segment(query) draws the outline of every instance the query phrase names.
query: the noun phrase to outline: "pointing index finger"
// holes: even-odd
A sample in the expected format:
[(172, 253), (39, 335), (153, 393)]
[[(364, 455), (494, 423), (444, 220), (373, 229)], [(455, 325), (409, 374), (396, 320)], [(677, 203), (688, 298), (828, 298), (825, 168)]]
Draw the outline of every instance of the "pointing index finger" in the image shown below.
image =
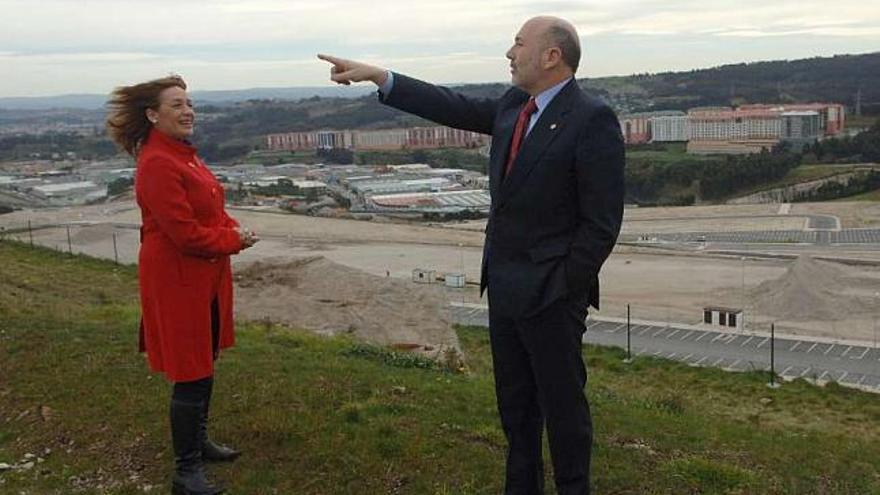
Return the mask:
[(320, 59), (333, 64), (337, 65), (341, 65), (343, 61), (340, 59), (336, 57), (329, 55), (323, 54), (319, 54), (316, 56)]

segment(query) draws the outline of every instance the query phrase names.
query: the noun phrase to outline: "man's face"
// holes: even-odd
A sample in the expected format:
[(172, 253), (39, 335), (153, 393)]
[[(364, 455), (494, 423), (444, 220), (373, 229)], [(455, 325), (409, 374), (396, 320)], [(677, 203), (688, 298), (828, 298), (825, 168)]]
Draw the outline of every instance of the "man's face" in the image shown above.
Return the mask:
[(510, 61), (512, 84), (527, 92), (537, 84), (543, 76), (542, 57), (545, 48), (545, 44), (540, 23), (533, 20), (525, 23), (515, 37), (514, 43), (505, 55)]

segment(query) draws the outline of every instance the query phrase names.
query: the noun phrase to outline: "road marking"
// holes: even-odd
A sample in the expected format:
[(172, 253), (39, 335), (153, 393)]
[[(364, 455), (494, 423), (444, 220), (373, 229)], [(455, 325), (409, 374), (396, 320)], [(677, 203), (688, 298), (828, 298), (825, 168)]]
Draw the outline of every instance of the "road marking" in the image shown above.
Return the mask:
[(660, 330), (659, 330), (652, 335), (652, 338), (655, 338), (660, 334), (666, 330), (668, 329), (664, 328), (660, 328)]
[(692, 331), (688, 331), (685, 335), (682, 336), (680, 340), (685, 340), (696, 331), (690, 330)]
[(716, 362), (712, 364), (712, 367), (717, 367), (719, 363), (723, 362), (724, 360), (724, 358), (719, 358)]
[(828, 373), (828, 371), (826, 370), (818, 377), (817, 381), (822, 381), (824, 378)]
[(803, 377), (813, 368), (810, 367), (808, 367), (798, 376)]
[(819, 344), (817, 343), (815, 343), (805, 352), (809, 353)]
[(666, 357), (669, 359), (673, 359), (677, 354), (678, 353), (674, 352), (672, 353)]
[(828, 355), (829, 352), (834, 348), (835, 344), (831, 344), (831, 346), (822, 354), (824, 355)]
[(693, 357), (693, 353), (692, 353), (682, 358), (682, 361), (687, 361), (692, 355)]
[(869, 348), (865, 348), (865, 350), (860, 356), (856, 357), (851, 357), (851, 359), (856, 359), (860, 360), (864, 358), (870, 350)]
[(852, 350), (853, 346), (848, 346), (846, 350), (842, 353), (840, 357), (845, 357), (850, 350)]
[(669, 339), (671, 338), (681, 330), (679, 329), (675, 329), (674, 331), (665, 337), (665, 338)]
[(735, 362), (728, 366), (728, 368), (735, 368), (737, 364), (738, 364), (742, 361), (741, 359), (737, 359)]
[(638, 333), (639, 336), (643, 335), (649, 331), (650, 331), (652, 327), (648, 326), (644, 326), (646, 327)]
[(860, 385), (866, 380), (867, 376), (868, 375), (862, 375), (862, 378), (858, 381), (857, 385)]
[(767, 337), (757, 345), (756, 349), (759, 349), (765, 345), (770, 339), (771, 338)]
[(741, 345), (741, 347), (743, 347), (748, 344), (748, 343), (755, 337), (751, 336), (749, 338), (744, 341)]
[(846, 377), (848, 376), (849, 372), (845, 371), (844, 371), (842, 375), (836, 380), (839, 382), (843, 382)]
[(703, 357), (695, 363), (693, 364), (698, 365), (699, 365), (709, 357), (707, 356), (705, 356)]
[(793, 366), (788, 366), (779, 374), (785, 376), (787, 373)]
[(794, 345), (788, 350), (791, 351), (795, 351), (795, 349), (803, 342), (801, 341), (796, 341)]
[(721, 333), (720, 333), (711, 341), (714, 342), (724, 337), (725, 335)]
[(651, 354), (654, 356), (659, 356), (661, 354), (662, 350), (658, 350), (655, 352)]
[(694, 341), (697, 342), (709, 334), (708, 332), (704, 332)]

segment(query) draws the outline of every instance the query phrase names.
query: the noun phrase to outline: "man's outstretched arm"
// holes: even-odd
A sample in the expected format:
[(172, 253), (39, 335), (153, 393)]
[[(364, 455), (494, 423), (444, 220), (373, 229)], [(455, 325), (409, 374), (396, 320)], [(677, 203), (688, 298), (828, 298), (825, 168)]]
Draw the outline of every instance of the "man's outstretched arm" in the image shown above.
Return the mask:
[(368, 81), (372, 82), (384, 91), (381, 101), (391, 106), (446, 126), (492, 135), (495, 117), (498, 109), (498, 100), (470, 98), (442, 86), (438, 86), (397, 73), (393, 74), (393, 88), (386, 88), (391, 73), (385, 69), (367, 64), (322, 54), (317, 57), (331, 64), (331, 80), (340, 84)]

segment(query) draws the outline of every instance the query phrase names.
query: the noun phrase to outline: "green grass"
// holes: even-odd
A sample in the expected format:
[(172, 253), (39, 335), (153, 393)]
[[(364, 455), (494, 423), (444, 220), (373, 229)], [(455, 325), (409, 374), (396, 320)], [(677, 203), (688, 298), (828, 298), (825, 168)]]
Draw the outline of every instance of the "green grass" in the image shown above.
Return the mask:
[[(237, 347), (223, 355), (216, 375), (213, 436), (242, 448), (246, 454), (236, 463), (211, 468), (212, 473), (227, 481), (233, 494), (500, 494), (505, 444), (496, 414), (487, 331), (481, 328), (458, 329), (469, 367), (463, 374), (412, 357), (345, 339), (319, 337), (307, 332), (258, 323), (240, 323)], [(32, 469), (0, 472), (0, 494), (141, 493), (143, 485), (154, 485), (153, 493), (167, 493), (172, 459), (167, 432), (168, 383), (148, 371), (136, 348), (137, 299), (135, 269), (6, 242), (0, 245), (0, 460), (14, 465), (27, 453), (48, 456)], [(880, 397), (832, 385), (822, 388), (796, 381), (776, 390), (767, 389), (765, 373), (734, 374), (642, 357), (627, 366), (620, 350), (584, 347), (590, 375), (588, 390), (596, 426), (593, 474), (596, 494), (880, 494)]]
[(641, 149), (640, 145), (630, 146), (626, 151), (626, 158), (632, 160), (648, 161), (658, 165), (667, 165), (681, 163), (685, 164), (699, 162), (715, 161), (722, 162), (725, 156), (715, 155), (699, 155), (686, 153), (686, 143), (663, 143), (664, 150)]
[(270, 166), (285, 163), (305, 163), (312, 164), (319, 163), (323, 160), (315, 154), (317, 153), (313, 150), (305, 151), (285, 151), (263, 150), (257, 150), (251, 152), (244, 158), (244, 162), (248, 164), (260, 164)]

